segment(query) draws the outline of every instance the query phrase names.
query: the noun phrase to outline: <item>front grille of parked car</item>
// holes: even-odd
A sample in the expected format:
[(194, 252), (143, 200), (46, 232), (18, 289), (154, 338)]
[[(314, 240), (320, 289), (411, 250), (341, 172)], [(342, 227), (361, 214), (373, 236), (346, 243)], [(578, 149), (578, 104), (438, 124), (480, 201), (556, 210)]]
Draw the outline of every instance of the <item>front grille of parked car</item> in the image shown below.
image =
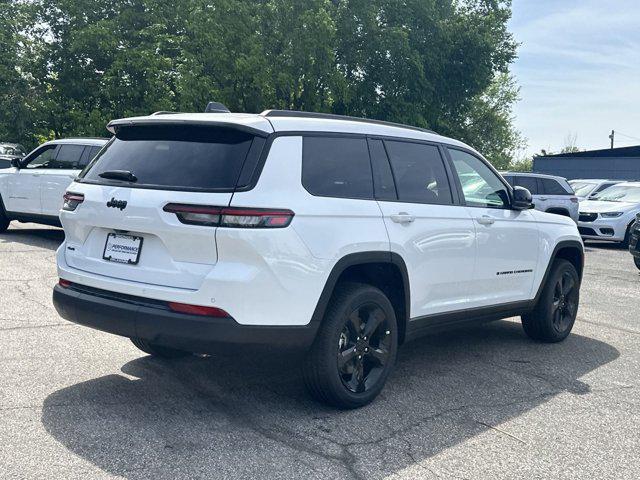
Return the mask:
[(597, 213), (580, 213), (579, 216), (579, 221), (586, 222), (592, 222), (596, 220), (598, 215)]
[(579, 227), (579, 233), (582, 235), (592, 236), (596, 236), (598, 235), (595, 231), (594, 229), (585, 227)]

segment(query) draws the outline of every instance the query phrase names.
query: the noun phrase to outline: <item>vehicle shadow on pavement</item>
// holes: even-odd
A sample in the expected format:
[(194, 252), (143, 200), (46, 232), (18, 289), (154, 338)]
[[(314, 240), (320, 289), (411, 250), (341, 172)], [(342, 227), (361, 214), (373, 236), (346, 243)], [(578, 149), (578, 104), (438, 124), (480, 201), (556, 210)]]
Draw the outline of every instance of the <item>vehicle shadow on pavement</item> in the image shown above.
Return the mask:
[(507, 442), (525, 442), (497, 427), (503, 422), (521, 416), (561, 393), (580, 395), (590, 392), (590, 386), (580, 378), (619, 357), (619, 351), (604, 342), (573, 334), (562, 344), (548, 345), (528, 341), (517, 322), (503, 321), (484, 326), (438, 334), (401, 347), (397, 366), (381, 396), (372, 404), (359, 410), (339, 411), (314, 402), (305, 393), (296, 358), (242, 355), (163, 361), (144, 356), (122, 366), (122, 374), (107, 375), (59, 390), (46, 398), (41, 419), (47, 431), (70, 451), (112, 475), (128, 478), (276, 478), (384, 478), (492, 429)]
[(50, 228), (45, 227), (41, 228), (10, 228), (6, 231), (0, 234), (0, 243), (13, 243), (48, 249), (55, 251), (65, 239), (64, 230), (57, 228)]

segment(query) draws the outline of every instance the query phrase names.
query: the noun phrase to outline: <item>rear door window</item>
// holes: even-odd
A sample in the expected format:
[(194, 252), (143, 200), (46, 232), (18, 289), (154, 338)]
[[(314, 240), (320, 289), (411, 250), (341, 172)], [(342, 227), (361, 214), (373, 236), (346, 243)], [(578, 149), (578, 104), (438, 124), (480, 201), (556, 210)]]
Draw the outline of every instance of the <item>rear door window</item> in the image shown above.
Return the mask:
[[(119, 129), (113, 140), (80, 175), (86, 182), (148, 187), (152, 188), (180, 190), (233, 191), (254, 138), (251, 134), (230, 129), (205, 126), (155, 125), (151, 126), (132, 126)], [(129, 171), (138, 180), (131, 182), (102, 178), (99, 174), (113, 170)]]
[(303, 142), (302, 183), (306, 190), (313, 195), (342, 198), (367, 199), (373, 199), (373, 185), (371, 165), (366, 138), (352, 137), (304, 136)]
[(87, 146), (84, 151), (79, 163), (79, 168), (83, 168), (88, 165), (91, 161), (95, 157), (102, 147), (98, 146)]
[(396, 141), (384, 141), (388, 153), (398, 193), (398, 200), (404, 202), (434, 204), (453, 205), (453, 200), (450, 186), (439, 148), (433, 145)]
[(389, 161), (382, 140), (369, 140), (369, 148), (373, 170), (375, 198), (379, 200), (397, 200), (397, 194)]
[(523, 176), (514, 176), (514, 181), (513, 185), (525, 188), (533, 195), (538, 195), (539, 191), (537, 180), (539, 180), (535, 177)]
[(85, 149), (85, 145), (62, 144), (59, 149), (55, 159), (49, 163), (48, 168), (59, 169), (75, 169), (79, 168), (80, 160)]

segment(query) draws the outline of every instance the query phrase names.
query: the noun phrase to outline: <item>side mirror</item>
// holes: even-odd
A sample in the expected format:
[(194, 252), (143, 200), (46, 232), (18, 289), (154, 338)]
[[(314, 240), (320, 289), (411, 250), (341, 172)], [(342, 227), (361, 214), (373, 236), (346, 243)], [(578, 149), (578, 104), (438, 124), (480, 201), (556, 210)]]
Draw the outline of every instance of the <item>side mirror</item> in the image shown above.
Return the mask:
[(511, 205), (512, 209), (517, 210), (523, 210), (530, 209), (534, 208), (534, 206), (531, 193), (525, 188), (516, 186), (513, 188), (513, 192)]
[(12, 158), (10, 163), (12, 167), (19, 169), (21, 168), (21, 159), (19, 158)]

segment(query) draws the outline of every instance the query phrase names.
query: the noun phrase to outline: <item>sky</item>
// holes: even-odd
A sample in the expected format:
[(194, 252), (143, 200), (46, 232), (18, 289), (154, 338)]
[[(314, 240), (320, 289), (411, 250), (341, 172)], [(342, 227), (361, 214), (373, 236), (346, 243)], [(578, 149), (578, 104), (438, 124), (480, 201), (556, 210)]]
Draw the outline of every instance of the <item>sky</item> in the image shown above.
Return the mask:
[(523, 155), (530, 155), (543, 149), (556, 152), (564, 147), (570, 137), (575, 138), (575, 145), (581, 149), (609, 148), (611, 130), (616, 130), (615, 146), (640, 145), (640, 0), (513, 0), (510, 30), (519, 44), (518, 57), (511, 69), (520, 86), (521, 99), (514, 109), (516, 127), (528, 141)]

